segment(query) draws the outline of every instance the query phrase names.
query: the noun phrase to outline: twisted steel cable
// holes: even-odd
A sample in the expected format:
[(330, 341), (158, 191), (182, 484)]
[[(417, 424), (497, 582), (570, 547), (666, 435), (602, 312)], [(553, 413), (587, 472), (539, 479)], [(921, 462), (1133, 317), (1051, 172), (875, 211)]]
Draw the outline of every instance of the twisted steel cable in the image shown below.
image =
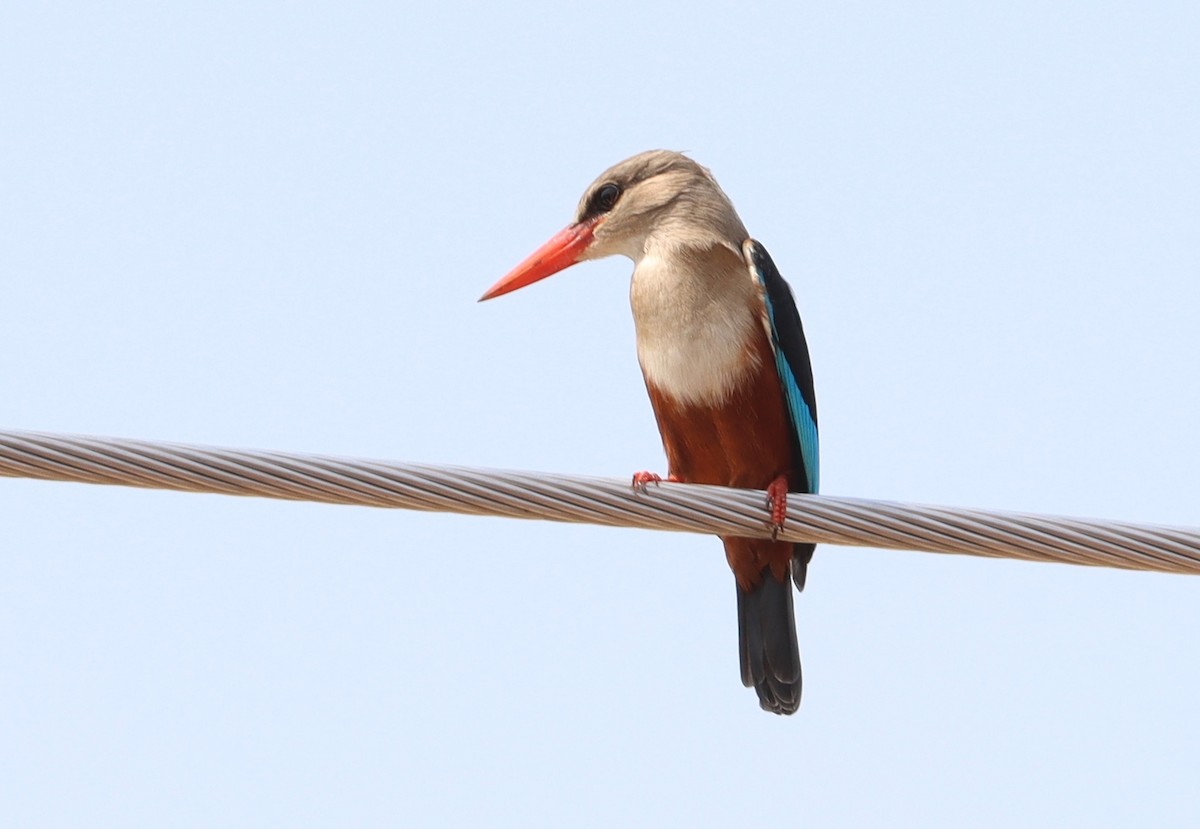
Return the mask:
[[(111, 438), (0, 430), (0, 476), (128, 486), (342, 504), (448, 512), (753, 537), (770, 536), (764, 492), (672, 483), (635, 490), (628, 480), (472, 469), (268, 451), (244, 450)], [(789, 498), (788, 521), (778, 537), (784, 540), (974, 555), (1200, 575), (1200, 528), (1184, 528), (910, 504), (828, 496), (793, 495)]]

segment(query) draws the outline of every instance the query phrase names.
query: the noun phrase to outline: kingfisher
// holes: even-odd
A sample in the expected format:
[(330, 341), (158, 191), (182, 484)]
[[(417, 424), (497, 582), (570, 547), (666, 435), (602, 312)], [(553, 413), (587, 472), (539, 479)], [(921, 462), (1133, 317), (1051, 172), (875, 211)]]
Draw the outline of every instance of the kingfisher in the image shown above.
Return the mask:
[[(766, 490), (772, 538), (721, 537), (736, 582), (741, 676), (746, 687), (755, 687), (762, 709), (785, 716), (797, 711), (803, 686), (791, 584), (802, 591), (815, 545), (775, 540), (786, 517), (788, 493), (817, 493), (819, 476), (817, 412), (809, 351), (793, 295), (763, 245), (750, 238), (735, 209), (708, 169), (681, 153), (655, 149), (628, 158), (602, 173), (583, 193), (573, 221), (488, 290), (480, 301), (512, 292), (586, 260), (622, 254), (634, 262), (630, 292), (638, 358), (667, 459), (668, 481)], [(633, 474), (632, 486), (641, 490), (664, 479), (651, 471)]]

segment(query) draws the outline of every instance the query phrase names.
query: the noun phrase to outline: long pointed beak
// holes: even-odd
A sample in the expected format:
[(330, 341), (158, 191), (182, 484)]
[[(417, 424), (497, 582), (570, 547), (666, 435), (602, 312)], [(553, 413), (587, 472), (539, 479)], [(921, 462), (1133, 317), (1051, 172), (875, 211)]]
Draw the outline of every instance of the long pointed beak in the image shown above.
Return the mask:
[(480, 302), (514, 291), (550, 276), (577, 263), (585, 250), (592, 243), (597, 220), (592, 220), (570, 225), (555, 235), (492, 287), (480, 298)]

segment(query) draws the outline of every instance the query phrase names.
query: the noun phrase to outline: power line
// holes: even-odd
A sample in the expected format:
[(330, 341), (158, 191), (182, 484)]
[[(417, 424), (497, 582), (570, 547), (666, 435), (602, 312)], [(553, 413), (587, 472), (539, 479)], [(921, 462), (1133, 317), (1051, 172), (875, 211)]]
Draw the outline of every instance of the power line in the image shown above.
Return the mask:
[[(769, 537), (764, 492), (672, 483), (635, 491), (628, 480), (439, 466), (270, 451), (233, 449), (100, 437), (0, 430), (0, 476), (458, 513), (752, 537)], [(787, 521), (779, 537), (784, 540), (962, 554), (1200, 575), (1200, 529), (920, 505), (830, 496), (790, 495)]]

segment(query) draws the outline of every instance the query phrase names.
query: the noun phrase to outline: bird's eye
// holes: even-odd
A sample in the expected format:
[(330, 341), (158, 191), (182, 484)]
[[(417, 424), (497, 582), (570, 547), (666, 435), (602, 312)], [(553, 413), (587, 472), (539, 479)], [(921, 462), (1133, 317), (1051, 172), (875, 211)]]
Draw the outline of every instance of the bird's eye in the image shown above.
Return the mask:
[(599, 213), (605, 213), (610, 211), (615, 205), (621, 193), (620, 187), (613, 183), (606, 183), (597, 190), (593, 198), (592, 205), (594, 212)]

